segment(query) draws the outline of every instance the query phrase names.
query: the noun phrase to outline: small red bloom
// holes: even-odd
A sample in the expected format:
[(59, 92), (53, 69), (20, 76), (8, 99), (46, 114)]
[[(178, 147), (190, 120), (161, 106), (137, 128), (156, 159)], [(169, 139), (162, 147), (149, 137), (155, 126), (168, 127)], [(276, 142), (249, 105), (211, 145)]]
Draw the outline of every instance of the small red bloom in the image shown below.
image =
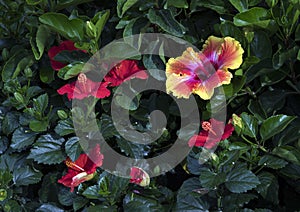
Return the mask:
[(195, 146), (200, 147), (207, 147), (205, 148), (210, 149), (212, 148), (219, 142), (226, 139), (231, 136), (231, 135), (234, 130), (234, 126), (230, 123), (229, 123), (224, 126), (224, 123), (213, 118), (208, 121), (206, 121), (202, 122), (202, 131), (198, 134), (200, 135), (195, 135), (190, 139), (188, 143), (190, 147)]
[(142, 169), (138, 167), (132, 167), (131, 170), (130, 175), (131, 179), (130, 177), (130, 182), (144, 187), (144, 186), (148, 186), (150, 182), (150, 178), (148, 174), (149, 173), (147, 173)]
[(67, 40), (60, 43), (59, 46), (54, 46), (50, 48), (48, 52), (48, 57), (49, 55), (51, 65), (54, 70), (59, 70), (67, 65), (61, 62), (55, 61), (54, 58), (56, 55), (62, 51), (71, 51), (80, 50), (75, 47), (73, 42), (69, 40)]
[[(102, 162), (104, 157), (100, 152), (100, 147), (98, 143), (89, 153), (90, 157), (86, 154), (81, 154), (75, 162), (71, 161), (71, 159), (67, 158), (65, 162), (68, 168), (69, 168), (67, 174), (65, 175), (60, 179), (57, 181), (67, 187), (71, 187), (71, 192), (73, 192), (75, 187), (76, 187), (81, 183), (85, 181), (87, 181), (93, 178), (97, 167), (98, 167), (102, 166)], [(92, 157), (93, 161), (90, 159)]]
[(108, 83), (106, 82), (95, 82), (87, 78), (85, 74), (81, 73), (78, 75), (78, 79), (77, 82), (73, 82), (69, 84), (67, 84), (57, 90), (57, 91), (60, 95), (67, 94), (67, 96), (69, 100), (74, 99), (80, 99), (80, 100), (90, 96), (93, 96), (97, 98), (104, 98), (109, 96), (110, 92), (107, 88)]
[(105, 77), (104, 79), (105, 81), (110, 83), (109, 86), (113, 86), (111, 87), (117, 86), (128, 80), (135, 78), (146, 79), (148, 78), (148, 74), (141, 68), (138, 66), (137, 61), (133, 60), (124, 60), (122, 61), (113, 67)]

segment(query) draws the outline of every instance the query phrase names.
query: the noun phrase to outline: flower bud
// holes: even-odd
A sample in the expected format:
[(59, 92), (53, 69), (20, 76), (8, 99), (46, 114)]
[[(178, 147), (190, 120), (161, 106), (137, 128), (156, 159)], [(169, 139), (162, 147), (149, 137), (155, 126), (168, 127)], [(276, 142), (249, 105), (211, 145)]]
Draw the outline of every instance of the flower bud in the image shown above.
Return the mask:
[(149, 173), (147, 173), (142, 169), (138, 167), (133, 167), (131, 168), (130, 177), (131, 177), (130, 180), (131, 183), (134, 183), (143, 187), (148, 186), (150, 183), (150, 178), (148, 174)]
[(91, 21), (87, 21), (86, 24), (86, 31), (88, 36), (92, 38), (95, 38), (96, 36), (96, 31), (97, 31), (95, 26)]
[(7, 191), (4, 189), (0, 189), (0, 201), (2, 201), (6, 199), (7, 197)]
[(57, 114), (59, 118), (63, 120), (68, 118), (68, 114), (63, 110), (57, 110)]
[(28, 68), (25, 68), (24, 72), (26, 77), (27, 78), (31, 78), (33, 75), (33, 73), (30, 67), (26, 67)]
[(17, 102), (22, 103), (24, 103), (24, 98), (19, 92), (15, 92), (14, 95), (14, 96), (17, 101)]

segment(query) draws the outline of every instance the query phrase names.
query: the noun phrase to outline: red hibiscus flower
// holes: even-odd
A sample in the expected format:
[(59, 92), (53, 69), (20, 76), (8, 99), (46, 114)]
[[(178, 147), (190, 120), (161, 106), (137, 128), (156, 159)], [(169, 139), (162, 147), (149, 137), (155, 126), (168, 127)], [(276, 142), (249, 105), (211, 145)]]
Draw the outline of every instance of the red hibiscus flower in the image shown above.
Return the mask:
[(149, 173), (147, 173), (142, 169), (138, 167), (132, 167), (131, 170), (130, 175), (131, 179), (130, 177), (130, 182), (144, 187), (144, 186), (148, 186), (150, 182), (150, 178), (148, 174)]
[(51, 65), (54, 70), (59, 70), (67, 65), (61, 62), (55, 61), (54, 58), (56, 55), (62, 51), (71, 51), (80, 50), (75, 47), (73, 42), (69, 40), (67, 40), (60, 43), (59, 46), (54, 46), (50, 48), (48, 52), (48, 57), (49, 55)]
[(96, 168), (102, 166), (102, 162), (104, 157), (100, 152), (100, 147), (98, 143), (90, 152), (89, 154), (93, 161), (91, 160), (87, 154), (81, 154), (78, 159), (74, 162), (69, 158), (67, 158), (65, 162), (68, 168), (69, 168), (67, 174), (65, 175), (60, 179), (57, 181), (67, 187), (71, 187), (71, 192), (73, 192), (75, 187), (76, 187), (81, 183), (85, 181), (87, 181), (93, 178), (96, 171)]
[(202, 122), (202, 131), (198, 134), (200, 135), (194, 135), (189, 141), (189, 145), (190, 147), (195, 146), (200, 147), (207, 147), (205, 148), (210, 149), (212, 148), (219, 142), (226, 139), (231, 135), (234, 130), (234, 126), (230, 123), (226, 124), (225, 127), (223, 122), (217, 120), (212, 118), (208, 121), (206, 121)]
[(123, 61), (114, 66), (105, 77), (104, 80), (107, 82), (109, 82), (109, 86), (117, 86), (128, 80), (135, 78), (146, 79), (148, 78), (148, 74), (141, 68), (138, 66), (137, 61), (133, 60), (123, 60)]
[(78, 79), (77, 82), (73, 82), (69, 84), (67, 84), (57, 90), (57, 91), (60, 95), (67, 94), (67, 96), (69, 100), (74, 99), (80, 99), (80, 100), (90, 96), (93, 96), (97, 98), (104, 98), (110, 95), (110, 91), (107, 88), (107, 82), (102, 83), (100, 82), (95, 82), (87, 78), (85, 74), (81, 73), (78, 75)]

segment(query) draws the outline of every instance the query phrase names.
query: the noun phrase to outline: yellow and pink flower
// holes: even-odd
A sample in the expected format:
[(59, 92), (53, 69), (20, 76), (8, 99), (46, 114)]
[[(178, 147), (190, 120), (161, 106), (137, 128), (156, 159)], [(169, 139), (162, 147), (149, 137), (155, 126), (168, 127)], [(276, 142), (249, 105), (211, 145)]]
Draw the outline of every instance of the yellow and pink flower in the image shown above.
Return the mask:
[(202, 52), (196, 52), (190, 47), (186, 49), (181, 56), (174, 58), (170, 58), (166, 65), (166, 74), (167, 78), (166, 85), (167, 93), (173, 93), (173, 95), (179, 98), (188, 98), (193, 93), (199, 95), (202, 99), (207, 100), (213, 96), (215, 88), (225, 84), (230, 84), (232, 73), (227, 69), (237, 69), (242, 63), (242, 56), (244, 51), (239, 42), (230, 37), (221, 38), (210, 36), (203, 46)]

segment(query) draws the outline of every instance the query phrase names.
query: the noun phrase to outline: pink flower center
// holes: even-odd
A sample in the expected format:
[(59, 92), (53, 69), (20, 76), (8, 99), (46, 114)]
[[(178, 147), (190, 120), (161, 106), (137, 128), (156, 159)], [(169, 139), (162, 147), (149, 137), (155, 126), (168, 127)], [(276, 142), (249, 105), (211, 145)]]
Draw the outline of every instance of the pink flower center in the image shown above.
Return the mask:
[(210, 122), (206, 121), (203, 121), (202, 124), (202, 129), (206, 131), (208, 131), (214, 134), (215, 136), (216, 134), (213, 130)]

